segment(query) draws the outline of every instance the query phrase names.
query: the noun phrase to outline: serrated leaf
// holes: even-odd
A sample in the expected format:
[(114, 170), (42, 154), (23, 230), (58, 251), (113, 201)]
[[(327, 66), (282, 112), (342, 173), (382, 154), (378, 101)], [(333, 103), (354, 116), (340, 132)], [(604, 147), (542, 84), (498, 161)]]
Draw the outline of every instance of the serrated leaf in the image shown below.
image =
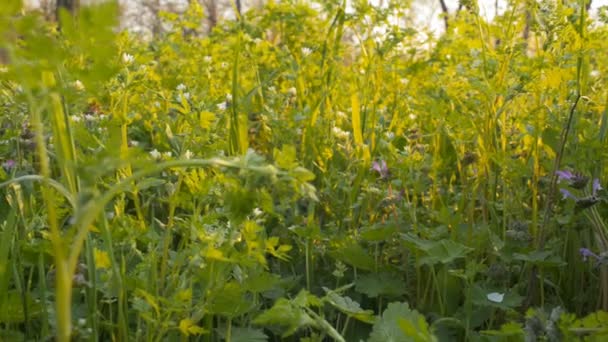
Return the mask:
[(406, 292), (406, 287), (403, 279), (392, 274), (384, 272), (380, 273), (372, 273), (359, 276), (355, 283), (355, 290), (366, 295), (371, 298), (374, 298), (380, 296), (396, 297), (404, 295)]
[(258, 316), (253, 321), (254, 324), (266, 326), (276, 326), (282, 328), (282, 337), (287, 337), (291, 335), (301, 328), (307, 327), (316, 326), (316, 322), (301, 308), (293, 304), (288, 300), (284, 298), (279, 298), (273, 306)]
[(369, 254), (366, 250), (354, 241), (347, 241), (344, 245), (340, 246), (336, 249), (330, 253), (331, 256), (341, 261), (350, 265), (361, 269), (370, 271), (374, 269), (375, 263), (374, 259)]
[(341, 295), (333, 291), (323, 287), (327, 294), (325, 300), (330, 304), (348, 316), (355, 318), (363, 322), (372, 324), (374, 320), (373, 310), (365, 310), (361, 308), (359, 303), (356, 302), (349, 297)]
[[(436, 339), (430, 331), (424, 317), (415, 310), (410, 310), (408, 303), (397, 302), (389, 304), (381, 316), (374, 325), (371, 333), (368, 342), (402, 342), (435, 341)], [(421, 339), (422, 336), (426, 339)]]

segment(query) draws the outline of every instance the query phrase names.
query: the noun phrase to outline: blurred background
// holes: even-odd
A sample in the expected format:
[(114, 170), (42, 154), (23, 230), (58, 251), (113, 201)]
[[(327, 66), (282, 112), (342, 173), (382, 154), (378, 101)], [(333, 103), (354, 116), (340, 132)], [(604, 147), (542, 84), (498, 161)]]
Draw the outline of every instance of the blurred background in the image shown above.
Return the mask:
[[(160, 31), (162, 27), (158, 14), (162, 11), (181, 13), (186, 10), (190, 2), (196, 1), (203, 5), (206, 17), (206, 22), (202, 24), (208, 32), (223, 19), (234, 19), (236, 11), (244, 12), (251, 8), (262, 7), (269, 1), (280, 2), (280, 0), (118, 0), (120, 7), (122, 28), (149, 38)], [(448, 17), (456, 13), (469, 3), (474, 2), (469, 0), (399, 0), (399, 3), (410, 2), (410, 12), (398, 17), (402, 24), (419, 29), (424, 29), (435, 34), (440, 34), (446, 29), (445, 12)], [(27, 9), (41, 11), (51, 19), (55, 16), (57, 6), (60, 5), (76, 7), (107, 0), (23, 0)], [(501, 14), (507, 6), (508, 0), (478, 0), (479, 13), (490, 21), (497, 14)], [(608, 6), (608, 0), (591, 0), (588, 4), (589, 11), (592, 17), (597, 16), (599, 7)], [(370, 4), (378, 6), (387, 6), (395, 0), (369, 0)], [(323, 1), (316, 1), (317, 4)], [(547, 0), (551, 2), (556, 0)]]

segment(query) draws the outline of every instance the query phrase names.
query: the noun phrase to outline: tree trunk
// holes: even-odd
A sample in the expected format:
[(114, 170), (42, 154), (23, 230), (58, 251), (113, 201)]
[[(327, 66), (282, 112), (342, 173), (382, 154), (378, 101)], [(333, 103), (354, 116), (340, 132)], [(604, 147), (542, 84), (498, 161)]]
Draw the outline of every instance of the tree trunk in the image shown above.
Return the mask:
[(73, 15), (77, 15), (76, 14), (80, 5), (80, 0), (57, 0), (56, 3), (56, 18), (59, 19), (59, 16), (61, 9), (65, 9)]
[(444, 17), (445, 30), (446, 34), (448, 32), (449, 24), (449, 13), (448, 8), (445, 2), (445, 0), (439, 0)]

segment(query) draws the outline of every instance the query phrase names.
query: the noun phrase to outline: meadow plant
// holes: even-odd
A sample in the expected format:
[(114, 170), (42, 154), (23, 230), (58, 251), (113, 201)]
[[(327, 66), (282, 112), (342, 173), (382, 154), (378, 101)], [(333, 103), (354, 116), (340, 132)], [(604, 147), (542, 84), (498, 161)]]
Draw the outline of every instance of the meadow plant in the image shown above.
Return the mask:
[(401, 24), (411, 12), (410, 2), (390, 1), (384, 8), (365, 1), (317, 1), (315, 7), (300, 1), (274, 1), (220, 24), (206, 37), (195, 33), (206, 13), (195, 0), (184, 14), (160, 13), (165, 29), (149, 42), (127, 32), (116, 32), (116, 6), (112, 2), (82, 8), (78, 16), (60, 15), (61, 31), (35, 12), (23, 12), (12, 2), (0, 4), (0, 43), (10, 58), (0, 71), (0, 340), (238, 341), (474, 341), (603, 338), (608, 320), (608, 254), (605, 157), (608, 151), (607, 30), (605, 12), (592, 20), (583, 1), (517, 1), (488, 23), (471, 3), (449, 19), (448, 30), (440, 36)]

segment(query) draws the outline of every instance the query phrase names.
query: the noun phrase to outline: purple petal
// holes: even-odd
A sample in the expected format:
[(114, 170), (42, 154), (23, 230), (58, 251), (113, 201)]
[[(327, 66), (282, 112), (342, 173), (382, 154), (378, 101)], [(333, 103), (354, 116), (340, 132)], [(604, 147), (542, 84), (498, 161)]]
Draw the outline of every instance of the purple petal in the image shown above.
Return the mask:
[(376, 171), (381, 174), (382, 172), (380, 165), (376, 162), (373, 162), (372, 165), (372, 169)]
[(593, 182), (593, 195), (595, 195), (597, 191), (603, 190), (603, 189), (599, 181), (600, 180), (596, 178)]
[(566, 170), (563, 171), (560, 170), (556, 171), (556, 174), (560, 180), (571, 180), (574, 176), (575, 175), (571, 172)]
[(586, 248), (581, 248), (580, 247), (579, 252), (583, 258), (583, 261), (588, 261), (586, 260), (590, 257), (592, 257), (598, 260), (601, 258), (590, 250)]
[(566, 189), (560, 189), (561, 194), (562, 192), (563, 198), (563, 199), (570, 198), (576, 200), (574, 201), (578, 201), (578, 198), (574, 196), (571, 192)]
[(382, 170), (386, 172), (387, 170), (388, 172), (388, 168), (385, 160), (382, 160), (381, 162), (381, 166)]
[(14, 160), (10, 159), (4, 162), (2, 166), (6, 169), (9, 170), (16, 166), (16, 162)]

